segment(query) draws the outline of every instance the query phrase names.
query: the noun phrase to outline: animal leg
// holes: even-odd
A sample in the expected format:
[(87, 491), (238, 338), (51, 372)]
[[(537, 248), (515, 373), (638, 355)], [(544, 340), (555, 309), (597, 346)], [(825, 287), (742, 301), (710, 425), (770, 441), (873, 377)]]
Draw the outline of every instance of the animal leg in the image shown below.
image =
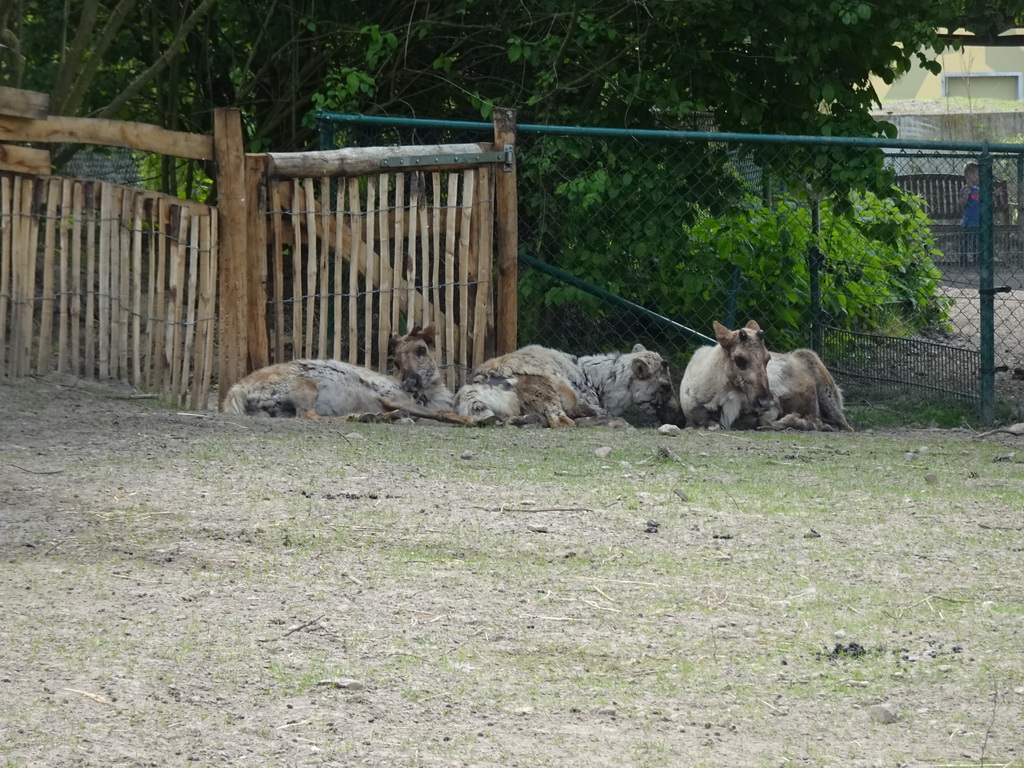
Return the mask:
[(791, 429), (801, 431), (815, 431), (817, 428), (814, 421), (803, 418), (800, 414), (791, 412), (780, 418), (768, 422), (763, 426), (768, 429), (781, 430)]
[(345, 422), (362, 423), (379, 423), (382, 419), (382, 414), (377, 412), (365, 412), (361, 413), (351, 413), (340, 416), (340, 420)]
[(758, 429), (767, 419), (767, 415), (760, 415), (752, 411), (744, 411), (732, 422), (731, 429), (738, 431)]
[(566, 397), (572, 398), (571, 403), (576, 402), (570, 390), (562, 384), (554, 382), (549, 377), (538, 375), (519, 375), (517, 392), (520, 403), (521, 414), (525, 416), (529, 414), (541, 414), (550, 428), (573, 427), (574, 423), (566, 413)]
[(575, 422), (561, 409), (555, 410), (548, 410), (545, 414), (549, 427), (554, 428), (562, 428), (560, 427), (570, 428), (575, 427)]
[(526, 413), (509, 419), (508, 423), (513, 426), (520, 427), (539, 427), (546, 426), (548, 422), (546, 417), (539, 413)]
[(493, 425), (504, 424), (504, 421), (498, 416), (492, 412), (488, 413), (488, 414), (471, 418), (470, 423), (477, 426), (489, 426)]
[(479, 426), (504, 425), (506, 421), (491, 409), (483, 406), (470, 409), (470, 413), (461, 415), (466, 419), (467, 424)]
[(465, 416), (449, 411), (430, 409), (420, 405), (393, 401), (386, 398), (382, 400), (382, 405), (390, 411), (397, 411), (408, 416), (418, 418), (424, 418), (441, 422), (466, 426), (477, 424), (473, 418)]
[(846, 419), (842, 409), (842, 404), (837, 398), (835, 390), (823, 383), (818, 388), (818, 397), (822, 415), (823, 421), (839, 430), (852, 432), (854, 431)]
[(502, 423), (502, 419), (496, 415), (494, 411), (482, 403), (474, 403), (471, 408), (466, 409), (470, 412), (465, 414), (471, 423), (482, 426)]
[(425, 409), (423, 414), (418, 414), (414, 411), (411, 415), (435, 420), (444, 423), (465, 426), (471, 426), (482, 425), (487, 422), (480, 422), (463, 416), (450, 411)]
[(712, 410), (702, 405), (694, 405), (686, 416), (687, 426), (694, 428), (716, 429), (720, 427), (721, 412), (721, 408)]

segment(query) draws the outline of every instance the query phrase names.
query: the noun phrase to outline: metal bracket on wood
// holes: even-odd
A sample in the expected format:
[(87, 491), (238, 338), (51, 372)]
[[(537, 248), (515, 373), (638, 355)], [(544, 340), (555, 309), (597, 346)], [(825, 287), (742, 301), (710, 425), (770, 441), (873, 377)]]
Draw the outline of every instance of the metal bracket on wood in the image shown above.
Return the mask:
[(506, 145), (505, 151), (486, 152), (459, 154), (437, 154), (403, 157), (390, 157), (382, 158), (380, 162), (381, 166), (387, 168), (394, 168), (428, 166), (476, 165), (484, 163), (503, 163), (507, 170), (511, 168), (512, 158), (512, 145)]

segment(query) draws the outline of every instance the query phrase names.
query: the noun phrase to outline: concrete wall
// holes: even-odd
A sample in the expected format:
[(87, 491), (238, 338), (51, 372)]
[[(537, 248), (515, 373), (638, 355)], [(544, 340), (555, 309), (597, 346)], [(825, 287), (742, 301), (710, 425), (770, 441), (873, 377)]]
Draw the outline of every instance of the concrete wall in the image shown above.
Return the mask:
[(895, 124), (900, 139), (915, 140), (965, 141), (986, 141), (994, 143), (1019, 143), (1024, 135), (1024, 112), (998, 112), (980, 113), (952, 112), (937, 114), (897, 114), (885, 112), (884, 107), (875, 115), (876, 119)]

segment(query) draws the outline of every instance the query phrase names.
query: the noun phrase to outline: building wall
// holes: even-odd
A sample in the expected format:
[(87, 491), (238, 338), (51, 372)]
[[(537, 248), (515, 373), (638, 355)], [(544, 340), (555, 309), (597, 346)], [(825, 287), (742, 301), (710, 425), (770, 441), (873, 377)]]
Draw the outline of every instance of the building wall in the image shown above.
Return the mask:
[(966, 99), (1024, 99), (1024, 47), (993, 47), (965, 46), (959, 51), (949, 50), (934, 57), (943, 66), (941, 75), (933, 75), (920, 67), (916, 67), (890, 85), (876, 78), (871, 79), (877, 94), (884, 101), (951, 98)]

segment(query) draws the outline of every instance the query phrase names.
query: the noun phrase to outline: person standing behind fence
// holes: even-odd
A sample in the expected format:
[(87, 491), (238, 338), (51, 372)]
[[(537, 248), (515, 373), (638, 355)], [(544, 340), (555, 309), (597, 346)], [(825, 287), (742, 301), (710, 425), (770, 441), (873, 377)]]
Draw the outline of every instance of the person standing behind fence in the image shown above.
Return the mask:
[(959, 192), (959, 201), (962, 211), (961, 225), (962, 229), (959, 258), (962, 267), (976, 263), (979, 247), (980, 205), (980, 178), (978, 165), (974, 162), (967, 162), (964, 168), (964, 183)]

